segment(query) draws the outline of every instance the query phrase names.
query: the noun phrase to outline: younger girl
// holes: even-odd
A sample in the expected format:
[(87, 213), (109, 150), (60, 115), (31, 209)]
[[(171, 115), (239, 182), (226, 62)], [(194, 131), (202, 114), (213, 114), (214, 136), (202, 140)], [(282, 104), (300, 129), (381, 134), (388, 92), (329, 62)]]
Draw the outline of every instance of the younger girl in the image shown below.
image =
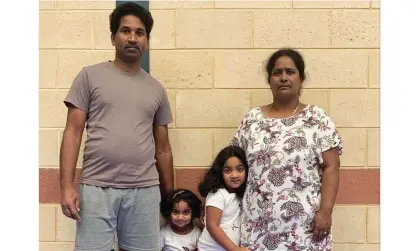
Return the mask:
[(184, 189), (177, 189), (168, 194), (161, 202), (161, 206), (160, 208), (162, 216), (169, 221), (169, 224), (161, 228), (160, 235), (161, 235), (162, 251), (193, 251), (197, 250), (197, 241), (202, 231), (193, 223), (193, 219), (200, 217), (202, 204), (195, 194), (188, 190)]
[(226, 250), (230, 251), (247, 250), (246, 248), (239, 247), (240, 224), (241, 206), (241, 200), (245, 191), (248, 168), (244, 151), (240, 148), (235, 146), (228, 146), (221, 151), (215, 159), (213, 165), (207, 173), (203, 181), (199, 186), (199, 191), (201, 196), (206, 198), (205, 209), (205, 227), (198, 242), (198, 247), (199, 251), (209, 251)]

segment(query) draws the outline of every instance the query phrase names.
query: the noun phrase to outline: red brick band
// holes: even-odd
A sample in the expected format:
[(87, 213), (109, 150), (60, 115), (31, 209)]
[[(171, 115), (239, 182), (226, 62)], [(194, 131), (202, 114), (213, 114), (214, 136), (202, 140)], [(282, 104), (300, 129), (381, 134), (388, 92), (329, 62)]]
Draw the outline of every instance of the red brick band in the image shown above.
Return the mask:
[[(340, 169), (340, 184), (336, 202), (338, 204), (380, 204), (380, 169)], [(39, 172), (39, 203), (60, 203), (59, 175), (59, 169), (40, 169)], [(207, 169), (189, 168), (191, 169), (175, 169), (175, 181), (176, 187), (186, 188), (196, 192), (198, 182)], [(76, 175), (76, 185), (79, 181), (78, 179), (80, 172), (78, 168)]]

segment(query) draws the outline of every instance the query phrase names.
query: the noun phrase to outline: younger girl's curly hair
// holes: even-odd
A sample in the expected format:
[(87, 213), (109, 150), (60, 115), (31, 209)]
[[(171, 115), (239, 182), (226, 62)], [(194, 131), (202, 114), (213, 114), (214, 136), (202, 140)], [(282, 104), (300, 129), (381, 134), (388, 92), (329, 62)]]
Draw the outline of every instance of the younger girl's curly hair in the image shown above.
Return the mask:
[(223, 171), (225, 164), (229, 158), (234, 157), (238, 158), (242, 163), (245, 169), (245, 181), (235, 192), (238, 197), (241, 198), (243, 197), (246, 187), (246, 181), (248, 176), (248, 172), (249, 168), (246, 159), (245, 151), (241, 148), (237, 146), (230, 145), (221, 150), (218, 154), (209, 170), (206, 174), (203, 180), (199, 185), (198, 189), (201, 196), (206, 198), (209, 192), (216, 193), (219, 188), (226, 188), (223, 177)]
[(185, 189), (176, 189), (169, 193), (161, 200), (160, 209), (161, 214), (165, 219), (169, 218), (173, 210), (175, 204), (181, 202), (179, 201), (183, 201), (187, 203), (192, 210), (192, 220), (195, 218), (199, 218), (201, 214), (201, 211), (202, 203), (199, 199), (194, 193), (189, 190)]

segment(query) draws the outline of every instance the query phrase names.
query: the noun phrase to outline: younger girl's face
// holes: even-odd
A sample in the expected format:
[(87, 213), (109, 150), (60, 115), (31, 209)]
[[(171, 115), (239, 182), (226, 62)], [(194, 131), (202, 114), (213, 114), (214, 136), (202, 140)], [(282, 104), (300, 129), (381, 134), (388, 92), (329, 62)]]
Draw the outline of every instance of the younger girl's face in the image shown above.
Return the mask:
[(233, 190), (239, 188), (246, 180), (246, 175), (245, 168), (241, 160), (236, 157), (230, 157), (226, 162), (223, 168), (223, 178), (226, 185), (229, 189)]
[(191, 222), (192, 218), (192, 210), (189, 206), (185, 201), (181, 201), (173, 205), (174, 206), (170, 216), (171, 220), (172, 223), (178, 227), (184, 227), (188, 225)]

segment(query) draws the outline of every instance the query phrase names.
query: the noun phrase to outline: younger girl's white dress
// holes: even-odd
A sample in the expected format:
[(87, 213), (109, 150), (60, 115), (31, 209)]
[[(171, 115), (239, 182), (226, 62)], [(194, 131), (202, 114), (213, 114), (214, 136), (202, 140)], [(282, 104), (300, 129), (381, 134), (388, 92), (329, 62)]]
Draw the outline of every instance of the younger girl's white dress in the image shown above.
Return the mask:
[(172, 229), (170, 225), (167, 225), (160, 229), (161, 245), (163, 251), (197, 251), (197, 242), (201, 233), (201, 230), (195, 226), (193, 230), (188, 234), (184, 235), (176, 234)]

